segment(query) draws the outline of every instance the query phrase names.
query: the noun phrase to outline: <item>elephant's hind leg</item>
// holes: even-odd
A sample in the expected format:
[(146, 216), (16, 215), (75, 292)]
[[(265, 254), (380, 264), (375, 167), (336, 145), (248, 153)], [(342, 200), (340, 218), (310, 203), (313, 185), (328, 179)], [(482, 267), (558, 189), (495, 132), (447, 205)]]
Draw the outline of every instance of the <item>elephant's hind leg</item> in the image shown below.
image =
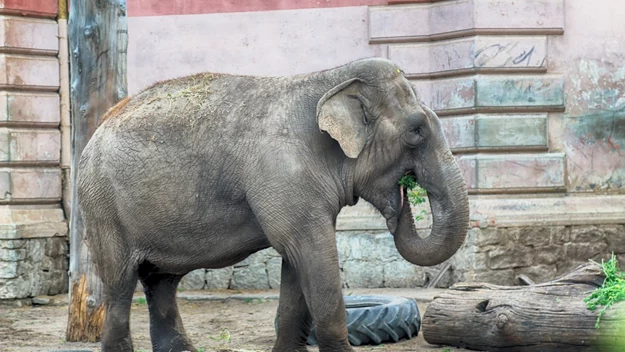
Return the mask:
[(150, 320), (150, 333), (153, 351), (158, 352), (162, 351), (166, 352), (173, 351), (188, 351), (194, 352), (198, 351), (194, 348), (186, 335), (178, 309), (176, 298), (176, 290), (179, 283), (183, 276), (156, 272), (154, 267), (148, 264), (143, 264), (139, 270), (139, 274), (145, 293), (148, 305)]
[[(132, 302), (132, 297), (138, 280), (137, 265), (127, 246), (120, 240), (121, 236), (118, 228), (109, 224), (96, 224), (86, 227), (93, 259), (103, 286), (105, 309), (105, 318), (101, 341), (102, 352), (133, 352), (133, 346), (130, 331), (130, 310)], [(92, 220), (96, 217), (88, 217)]]
[(134, 351), (130, 333), (130, 311), (134, 289), (138, 280), (136, 269), (132, 268), (128, 268), (116, 274), (116, 280), (104, 280), (104, 291), (106, 303), (106, 313), (102, 339), (102, 352), (129, 352)]

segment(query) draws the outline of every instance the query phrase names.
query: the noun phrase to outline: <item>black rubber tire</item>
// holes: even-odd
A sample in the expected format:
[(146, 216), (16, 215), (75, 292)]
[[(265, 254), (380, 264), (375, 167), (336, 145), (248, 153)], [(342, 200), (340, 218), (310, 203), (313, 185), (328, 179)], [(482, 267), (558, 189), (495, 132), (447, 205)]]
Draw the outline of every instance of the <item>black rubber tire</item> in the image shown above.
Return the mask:
[[(415, 300), (401, 297), (389, 296), (344, 296), (347, 313), (348, 339), (351, 345), (356, 346), (371, 344), (377, 345), (389, 341), (397, 342), (404, 338), (410, 338), (418, 334), (420, 327), (420, 315)], [(317, 345), (316, 329), (313, 322), (313, 327), (307, 341), (309, 345)], [(277, 333), (278, 327), (276, 316), (275, 327)]]

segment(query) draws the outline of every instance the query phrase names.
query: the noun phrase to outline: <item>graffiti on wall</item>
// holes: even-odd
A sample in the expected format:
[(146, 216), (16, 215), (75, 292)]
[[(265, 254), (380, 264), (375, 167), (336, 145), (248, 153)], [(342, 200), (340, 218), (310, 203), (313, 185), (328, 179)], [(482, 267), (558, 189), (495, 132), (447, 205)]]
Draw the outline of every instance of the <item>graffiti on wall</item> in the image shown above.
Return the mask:
[(574, 191), (590, 191), (625, 190), (625, 66), (617, 67), (617, 63), (623, 62), (623, 58), (619, 60), (592, 60), (582, 59), (578, 60), (576, 73), (571, 76), (567, 84), (571, 84), (567, 90), (567, 111), (563, 117), (564, 138), (563, 143), (566, 150), (569, 173), (569, 183)]

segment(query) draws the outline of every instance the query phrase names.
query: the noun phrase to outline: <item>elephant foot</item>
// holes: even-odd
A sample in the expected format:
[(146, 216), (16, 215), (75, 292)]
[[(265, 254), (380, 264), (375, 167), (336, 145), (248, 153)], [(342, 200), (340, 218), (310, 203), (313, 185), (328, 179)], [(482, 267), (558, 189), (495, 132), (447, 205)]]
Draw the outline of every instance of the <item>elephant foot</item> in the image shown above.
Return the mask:
[(276, 345), (272, 350), (272, 352), (292, 352), (290, 351), (297, 352), (307, 352), (308, 350), (306, 346), (280, 346)]

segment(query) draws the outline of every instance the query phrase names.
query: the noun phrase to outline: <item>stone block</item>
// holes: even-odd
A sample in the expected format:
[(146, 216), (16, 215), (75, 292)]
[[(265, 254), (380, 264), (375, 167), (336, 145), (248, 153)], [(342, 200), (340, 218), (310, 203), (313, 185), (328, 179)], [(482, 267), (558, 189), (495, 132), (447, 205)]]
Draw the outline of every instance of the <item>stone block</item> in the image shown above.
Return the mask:
[(560, 245), (569, 242), (571, 239), (571, 228), (569, 227), (560, 226), (556, 226), (552, 232), (551, 237), (551, 244), (555, 244)]
[(389, 42), (428, 41), (437, 38), (452, 38), (466, 36), (467, 33), (492, 33), (523, 34), (528, 32), (550, 34), (562, 34), (564, 23), (563, 0), (533, 0), (520, 2), (511, 0), (498, 1), (484, 0), (460, 0), (439, 2), (432, 4), (420, 4), (400, 6), (369, 7), (369, 25), (370, 43)]
[(54, 127), (58, 126), (60, 122), (60, 99), (58, 94), (46, 94), (42, 93), (34, 94), (7, 92), (0, 91), (0, 121), (12, 124), (17, 124), (36, 125)]
[(58, 15), (58, 1), (56, 0), (0, 0), (0, 13), (23, 16), (23, 15), (54, 18)]
[(440, 42), (389, 45), (389, 58), (395, 62), (410, 77), (434, 76), (447, 75), (481, 69), (499, 70), (504, 69), (511, 71), (518, 69), (525, 71), (532, 69), (542, 71), (546, 70), (546, 36), (480, 36)]
[(415, 6), (369, 7), (369, 33), (371, 41), (384, 41), (393, 38), (406, 38), (426, 36), (430, 34), (429, 29), (429, 11), (427, 6)]
[(559, 77), (551, 77), (539, 76), (535, 77), (523, 76), (516, 77), (512, 76), (480, 76), (476, 81), (475, 105), (481, 107), (535, 107), (539, 106), (560, 107), (564, 107), (564, 80)]
[(497, 248), (488, 252), (488, 266), (492, 269), (505, 269), (523, 267), (532, 265), (533, 257), (531, 250), (520, 247), (515, 248)]
[(539, 226), (535, 227), (523, 227), (511, 228), (507, 230), (514, 232), (514, 236), (516, 241), (522, 245), (535, 248), (549, 245), (551, 241), (551, 227), (544, 227)]
[(230, 288), (230, 284), (232, 279), (233, 273), (233, 267), (225, 267), (227, 268), (213, 269), (206, 270), (206, 289), (226, 289)]
[(603, 242), (597, 242), (595, 243), (568, 243), (564, 244), (564, 248), (565, 256), (568, 261), (582, 262), (586, 262), (591, 259), (598, 260), (601, 256), (605, 256), (607, 252), (607, 243)]
[[(475, 188), (482, 190), (517, 189), (541, 189), (560, 190), (565, 188), (564, 153), (551, 153), (549, 154), (535, 154), (475, 155), (463, 156), (459, 158), (459, 164), (467, 181), (475, 180)], [(473, 162), (475, 162), (475, 168), (473, 168)]]
[(553, 280), (557, 277), (557, 268), (553, 265), (535, 265), (529, 267), (519, 268), (515, 270), (515, 275), (525, 274), (536, 283), (541, 283)]
[(269, 288), (275, 289), (280, 287), (281, 277), (282, 258), (275, 258), (275, 257), (268, 260), (266, 265), (267, 267), (267, 272), (269, 284)]
[(234, 267), (232, 279), (230, 285), (230, 289), (269, 289), (268, 277), (265, 264), (257, 263), (246, 266), (238, 267)]
[(11, 262), (20, 261), (25, 259), (26, 257), (26, 249), (2, 249), (4, 250), (0, 250), (0, 261)]
[(505, 232), (503, 229), (491, 228), (486, 228), (482, 229), (473, 229), (477, 233), (476, 244), (479, 248), (491, 245), (501, 245), (506, 244), (507, 240), (505, 237)]
[[(62, 238), (68, 234), (68, 226), (62, 208), (56, 208), (16, 207), (9, 205), (4, 205), (0, 207), (0, 240), (9, 240), (29, 238), (45, 238), (49, 237)], [(22, 242), (20, 246), (24, 246), (26, 242)]]
[(534, 264), (543, 264), (548, 265), (555, 264), (563, 258), (564, 254), (564, 247), (560, 245), (551, 245), (535, 249), (534, 254)]
[(594, 226), (573, 226), (571, 232), (571, 242), (580, 243), (593, 243), (604, 242), (606, 241), (604, 229), (600, 227)]
[(547, 114), (540, 114), (538, 115), (508, 115), (498, 116), (478, 115), (475, 121), (475, 141), (479, 149), (523, 148), (540, 147), (546, 149), (548, 141), (547, 130)]
[(370, 261), (358, 260), (349, 260), (344, 262), (342, 267), (345, 277), (345, 281), (348, 287), (353, 288), (372, 288), (383, 287), (384, 273), (383, 265), (376, 265)]
[(58, 90), (59, 86), (59, 68), (58, 59), (49, 57), (34, 57), (4, 54), (0, 54), (0, 67), (5, 68), (1, 71), (0, 78), (0, 87), (23, 88), (27, 87), (32, 88), (52, 90)]
[(23, 51), (27, 53), (34, 54), (55, 55), (58, 51), (58, 26), (56, 21), (52, 20), (21, 17), (0, 16), (0, 49), (12, 51)]
[(506, 269), (504, 270), (491, 270), (485, 271), (469, 272), (465, 274), (465, 280), (469, 282), (473, 282), (488, 283), (500, 285), (516, 285), (515, 274), (514, 269)]
[(465, 150), (473, 150), (476, 148), (475, 131), (475, 116), (463, 117), (445, 118), (440, 120), (447, 140), (452, 151)]
[(530, 68), (546, 70), (547, 52), (547, 40), (546, 36), (479, 36), (474, 39), (473, 49), (471, 53), (474, 60), (472, 64), (477, 68), (510, 69), (521, 69), (526, 70)]
[(474, 0), (475, 24), (476, 28), (511, 29), (519, 29), (521, 28), (532, 29), (536, 31), (543, 30), (547, 31), (556, 29), (561, 31), (564, 26), (564, 0), (526, 0), (522, 1), (508, 0), (493, 1), (489, 0)]
[[(10, 187), (8, 192), (0, 195), (0, 202), (18, 201), (25, 200), (42, 199), (61, 200), (61, 171), (57, 169), (42, 169), (16, 169), (9, 171), (9, 183)], [(0, 170), (0, 190), (4, 187), (2, 181), (2, 172), (6, 170)]]
[(68, 240), (64, 237), (54, 237), (46, 241), (45, 250), (44, 255), (48, 257), (61, 257), (69, 255)]
[(608, 251), (613, 251), (616, 253), (625, 252), (625, 225), (616, 225), (614, 226), (608, 226), (603, 228), (604, 232), (608, 245)]
[(60, 131), (56, 130), (25, 130), (0, 128), (0, 162), (58, 162), (60, 157)]
[(205, 288), (206, 284), (206, 269), (198, 269), (190, 272), (182, 278), (178, 288), (184, 290), (197, 290)]
[(0, 261), (0, 279), (12, 279), (18, 277), (18, 262), (12, 261)]
[(373, 234), (374, 238), (374, 247), (370, 250), (376, 253), (377, 257), (380, 262), (387, 262), (400, 260), (405, 261), (401, 256), (397, 250), (393, 237), (390, 233), (386, 232), (385, 233)]
[(0, 240), (0, 249), (17, 249), (22, 248), (25, 244), (25, 240)]
[(475, 87), (476, 83), (475, 79), (470, 77), (468, 78), (463, 78), (439, 80), (430, 82), (430, 100), (428, 106), (435, 111), (442, 110), (449, 110), (471, 108), (475, 107), (476, 91)]
[(434, 73), (461, 71), (474, 68), (473, 50), (475, 38), (470, 38), (450, 41), (429, 43), (401, 44), (389, 45), (389, 59), (396, 63), (405, 73), (409, 77), (431, 76)]
[(443, 37), (457, 37), (457, 32), (463, 32), (475, 28), (475, 15), (473, 11), (474, 1), (468, 0), (462, 0), (458, 1), (448, 1), (432, 4), (429, 8), (429, 36)]
[[(421, 268), (402, 260), (388, 262), (383, 264), (383, 287), (396, 288), (411, 288), (422, 287), (426, 281), (425, 271)], [(352, 287), (359, 287), (357, 286), (349, 286)]]
[(469, 191), (476, 189), (478, 187), (477, 182), (477, 174), (476, 170), (477, 166), (477, 161), (475, 156), (457, 156), (456, 159), (459, 167), (461, 171), (466, 184)]

